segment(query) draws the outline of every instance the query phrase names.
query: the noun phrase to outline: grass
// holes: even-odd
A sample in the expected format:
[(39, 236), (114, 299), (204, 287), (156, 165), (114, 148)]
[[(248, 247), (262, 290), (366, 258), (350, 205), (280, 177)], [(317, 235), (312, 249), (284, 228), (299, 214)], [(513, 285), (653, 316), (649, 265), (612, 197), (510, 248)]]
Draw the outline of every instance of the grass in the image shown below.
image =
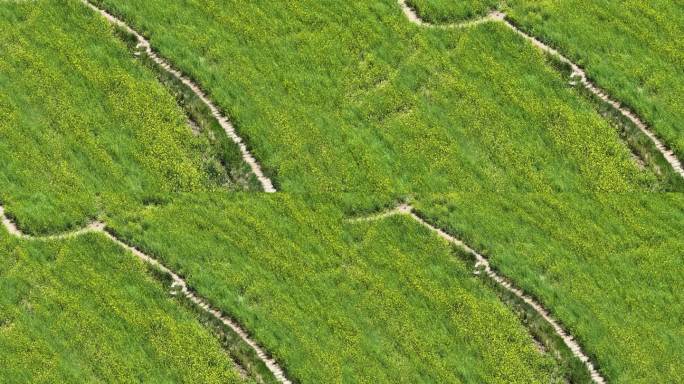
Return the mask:
[(679, 191), (684, 191), (684, 180), (672, 167), (650, 138), (646, 135), (630, 120), (624, 116), (611, 105), (603, 100), (581, 85), (573, 76), (573, 70), (569, 64), (552, 55), (547, 55), (550, 64), (563, 75), (570, 79), (570, 84), (581, 94), (593, 103), (596, 111), (611, 124), (631, 150), (634, 158), (641, 168), (647, 169), (658, 178), (658, 182), (652, 185), (653, 190), (666, 192)]
[[(345, 2), (305, 0), (295, 2), (251, 1), (98, 0), (146, 35), (159, 52), (200, 84), (231, 118), (266, 171), (286, 193), (273, 196), (224, 192), (258, 189), (258, 184), (212, 117), (191, 92), (144, 57), (135, 59), (130, 39), (75, 0), (0, 3), (0, 199), (27, 233), (55, 233), (99, 217), (127, 241), (160, 258), (214, 305), (234, 317), (300, 382), (454, 382), (511, 383), (586, 382), (586, 372), (531, 310), (472, 273), (472, 266), (433, 234), (403, 216), (372, 223), (347, 223), (345, 216), (392, 204), (398, 198), (418, 191), (420, 212), (491, 257), (493, 265), (549, 308), (581, 343), (611, 382), (684, 382), (678, 363), (683, 357), (681, 240), (684, 206), (682, 195), (596, 194), (549, 194), (558, 191), (682, 190), (682, 183), (634, 129), (568, 83), (562, 68), (500, 23), (450, 31), (419, 29), (404, 18), (395, 0)], [(272, 381), (263, 366), (236, 336), (182, 301), (173, 301), (136, 260), (96, 234), (59, 243), (33, 243), (10, 239), (0, 230), (0, 360), (0, 381), (239, 382), (228, 353), (258, 382)], [(652, 10), (668, 10), (668, 4), (605, 5), (622, 21), (603, 36), (587, 36), (606, 14), (565, 4), (514, 0), (507, 7), (516, 22), (553, 43), (581, 63), (598, 83), (646, 117), (671, 144), (679, 140), (677, 84), (665, 89), (678, 67), (677, 43), (666, 40), (680, 31)], [(440, 22), (484, 13), (493, 3), (413, 0), (413, 6)], [(640, 11), (664, 25), (662, 37), (621, 35), (623, 25), (646, 29)], [(617, 43), (607, 62), (598, 60), (612, 37)], [(648, 58), (641, 64), (624, 63), (629, 55)], [(629, 148), (645, 160), (645, 169), (638, 168)], [(491, 192), (544, 192), (548, 194), (487, 194)], [(547, 353), (538, 352), (532, 336), (546, 346)], [(674, 68), (661, 68), (668, 59)]]
[(539, 314), (536, 310), (508, 291), (504, 289), (499, 285), (489, 280), (489, 285), (498, 295), (504, 304), (513, 310), (536, 340), (542, 350), (557, 361), (557, 371), (555, 375), (563, 378), (565, 383), (581, 384), (582, 383), (593, 383), (591, 376), (584, 363), (572, 353), (560, 336), (558, 336), (552, 326), (544, 319)]
[(28, 383), (139, 382), (169, 383), (177, 382), (228, 383), (245, 382), (237, 374), (229, 356), (223, 351), (217, 339), (201, 326), (196, 315), (178, 305), (158, 282), (147, 273), (144, 265), (100, 235), (89, 235), (62, 242), (42, 242), (20, 241), (10, 237), (0, 228), (0, 302), (0, 381), (4, 383)]
[(335, 206), (310, 198), (308, 203), (296, 194), (279, 194), (275, 196), (240, 194), (228, 195), (205, 194), (176, 196), (157, 206), (137, 208), (109, 220), (119, 235), (162, 259), (165, 264), (184, 275), (190, 285), (215, 305), (236, 318), (287, 370), (289, 377), (301, 382), (428, 382), (547, 383), (558, 379), (554, 361), (538, 352), (530, 336), (520, 322), (453, 252), (449, 246), (407, 218), (396, 218), (374, 223), (345, 223), (343, 213)]
[(559, 49), (565, 55), (585, 69), (592, 80), (616, 99), (622, 102), (644, 119), (676, 154), (680, 159), (684, 159), (684, 129), (681, 123), (684, 118), (684, 83), (678, 81), (684, 68), (684, 45), (681, 38), (684, 30), (680, 21), (684, 16), (684, 8), (675, 1), (659, 0), (646, 2), (640, 1), (596, 1), (570, 0), (566, 1), (538, 0), (477, 1), (472, 2), (437, 0), (411, 0), (410, 2), (425, 20), (437, 23), (447, 23), (475, 17), (497, 7), (505, 11), (514, 22), (532, 35)]
[(178, 102), (187, 114), (196, 135), (202, 136), (204, 146), (199, 150), (205, 157), (205, 168), (211, 179), (216, 181), (227, 190), (232, 191), (248, 190), (259, 191), (263, 188), (251, 170), (248, 164), (242, 160), (240, 149), (228, 136), (207, 105), (187, 86), (174, 76), (169, 73), (148, 57), (146, 51), (133, 49), (139, 54), (146, 65), (157, 73), (159, 81), (168, 89), (172, 91)]
[(569, 57), (585, 68), (592, 79), (614, 97), (628, 106), (645, 119), (654, 130), (676, 153), (680, 159), (684, 159), (684, 127), (681, 123), (684, 119), (684, 83), (680, 80), (684, 65), (684, 46), (682, 42), (684, 9), (678, 1), (659, 0), (646, 2), (638, 1), (605, 1), (589, 2), (578, 0), (559, 1), (547, 0), (509, 0), (507, 8), (510, 16), (526, 30), (557, 47)]
[(588, 195), (569, 194), (543, 195), (519, 194), (450, 194), (420, 197), (419, 208), (431, 221), (457, 235), (490, 258), (494, 267), (544, 304), (571, 332), (595, 361), (610, 382), (628, 383), (649, 382), (680, 382), (684, 380), (679, 363), (684, 356), (684, 336), (680, 314), (684, 313), (682, 260), (684, 211), (684, 200), (682, 194), (610, 194)]
[[(551, 68), (541, 54), (501, 25), (491, 24), (458, 31), (426, 31), (408, 24), (395, 1), (359, 2), (304, 1), (297, 4), (267, 1), (239, 2), (190, 2), (103, 0), (97, 3), (117, 14), (150, 38), (155, 49), (204, 87), (235, 122), (237, 128), (285, 192), (379, 192), (512, 190), (517, 191), (547, 191), (586, 190), (619, 191), (658, 188), (656, 175), (638, 169), (615, 129), (607, 122)], [(183, 28), (167, 19), (188, 20)]]
[[(187, 124), (187, 119), (169, 91), (161, 86), (154, 74), (135, 61), (132, 54), (112, 35), (110, 26), (76, 1), (3, 2), (0, 6), (0, 87), (0, 164), (1, 199), (26, 231), (37, 233), (54, 232), (81, 225), (113, 205), (130, 200), (142, 201), (153, 200), (158, 193), (214, 189), (226, 187), (242, 190), (243, 186), (221, 177), (220, 171), (226, 167), (216, 167), (217, 156), (228, 152), (204, 136), (194, 137)], [(238, 154), (223, 161), (229, 168), (240, 159)]]
[(500, 1), (496, 0), (408, 0), (407, 4), (415, 10), (427, 22), (438, 24), (443, 24), (466, 20), (485, 15), (497, 7)]
[(632, 121), (625, 117), (612, 106), (597, 97), (597, 96), (582, 87), (579, 91), (585, 94), (587, 98), (594, 101), (598, 112), (614, 126), (622, 138), (632, 151), (635, 158), (639, 162), (641, 167), (646, 168), (658, 177), (659, 183), (654, 184), (654, 190), (673, 192), (679, 192), (684, 191), (684, 179), (677, 173), (658, 149), (653, 141), (646, 135)]

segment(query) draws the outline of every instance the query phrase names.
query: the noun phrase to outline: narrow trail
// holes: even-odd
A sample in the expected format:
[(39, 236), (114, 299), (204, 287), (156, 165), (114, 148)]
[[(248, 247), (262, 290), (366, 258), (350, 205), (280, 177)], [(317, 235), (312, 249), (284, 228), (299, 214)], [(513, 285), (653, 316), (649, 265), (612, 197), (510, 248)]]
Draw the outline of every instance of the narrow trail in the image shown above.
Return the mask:
[(392, 216), (401, 215), (409, 216), (418, 223), (427, 228), (448, 242), (464, 250), (468, 253), (475, 257), (476, 262), (475, 266), (476, 270), (475, 273), (479, 275), (482, 271), (497, 284), (520, 299), (527, 304), (545, 320), (554, 330), (556, 334), (560, 337), (576, 358), (580, 359), (585, 365), (594, 383), (599, 384), (605, 384), (606, 382), (572, 335), (561, 326), (540, 303), (517, 288), (505, 278), (496, 273), (491, 267), (489, 260), (470, 247), (462, 241), (438, 228), (429, 223), (415, 213), (413, 207), (407, 204), (403, 204), (396, 208), (379, 214), (366, 217), (351, 219), (350, 222), (365, 222), (381, 220)]
[(243, 329), (229, 317), (210, 305), (207, 301), (193, 292), (184, 279), (154, 258), (127, 244), (118, 238), (101, 222), (95, 222), (84, 228), (56, 235), (42, 236), (32, 236), (24, 233), (6, 216), (4, 207), (0, 204), (0, 218), (3, 225), (10, 235), (26, 240), (35, 241), (50, 241), (70, 239), (89, 233), (97, 233), (101, 234), (122, 248), (128, 251), (142, 261), (152, 266), (170, 277), (173, 282), (171, 288), (179, 288), (181, 293), (197, 307), (228, 327), (234, 332), (248, 345), (254, 350), (259, 359), (263, 362), (279, 383), (286, 384), (292, 384), (276, 361), (269, 356), (255, 341), (251, 339), (247, 332)]
[(404, 0), (398, 0), (398, 4), (409, 21), (422, 27), (446, 29), (463, 28), (489, 22), (501, 22), (514, 32), (533, 44), (537, 48), (554, 57), (572, 69), (572, 77), (579, 79), (584, 88), (610, 106), (640, 129), (654, 144), (657, 149), (671, 166), (677, 174), (684, 178), (684, 167), (674, 152), (668, 148), (638, 115), (613, 98), (606, 92), (590, 81), (585, 71), (579, 66), (558, 51), (525, 32), (508, 20), (505, 14), (497, 11), (492, 12), (488, 15), (478, 19), (458, 23), (439, 25), (426, 22), (419, 16), (415, 9), (411, 8)]
[(406, 0), (397, 0), (404, 14), (408, 19), (411, 22), (417, 25), (428, 28), (443, 29), (451, 29), (466, 28), (493, 21), (504, 21), (505, 15), (499, 12), (493, 12), (483, 17), (460, 22), (448, 24), (434, 24), (423, 21), (416, 11), (406, 3)]
[(202, 89), (198, 85), (175, 68), (167, 61), (154, 52), (149, 41), (123, 21), (119, 19), (105, 10), (101, 9), (87, 0), (81, 0), (84, 4), (107, 19), (110, 23), (114, 24), (122, 28), (137, 39), (139, 48), (143, 48), (148, 56), (158, 65), (185, 85), (209, 108), (213, 116), (219, 123), (231, 140), (239, 147), (243, 161), (248, 164), (262, 186), (263, 190), (268, 193), (273, 193), (277, 192), (272, 181), (264, 173), (260, 165), (247, 147), (244, 141), (237, 133), (234, 127), (228, 118), (223, 115), (217, 106), (213, 103)]

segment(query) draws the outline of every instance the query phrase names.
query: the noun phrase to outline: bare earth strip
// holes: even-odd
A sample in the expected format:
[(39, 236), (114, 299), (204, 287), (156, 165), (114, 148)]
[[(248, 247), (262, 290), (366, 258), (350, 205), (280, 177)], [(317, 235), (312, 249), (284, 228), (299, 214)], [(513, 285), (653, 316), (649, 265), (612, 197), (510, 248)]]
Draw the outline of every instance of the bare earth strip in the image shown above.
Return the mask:
[(434, 24), (423, 21), (414, 9), (407, 4), (405, 0), (398, 0), (399, 5), (407, 18), (413, 23), (420, 26), (429, 28), (444, 29), (465, 28), (481, 24), (492, 21), (504, 21), (505, 15), (499, 12), (493, 12), (486, 16), (480, 18), (449, 24)]
[(81, 0), (84, 4), (103, 16), (110, 22), (124, 29), (138, 40), (138, 46), (143, 48), (149, 57), (157, 64), (192, 90), (192, 91), (209, 109), (231, 140), (238, 145), (243, 159), (249, 166), (261, 184), (264, 191), (270, 193), (276, 192), (273, 182), (263, 172), (260, 165), (251, 153), (242, 139), (237, 133), (234, 127), (228, 118), (224, 116), (215, 104), (211, 101), (203, 90), (194, 82), (176, 69), (172, 67), (170, 63), (155, 53), (152, 48), (150, 42), (124, 22), (106, 11), (98, 7), (86, 0)]
[(154, 258), (127, 244), (119, 239), (112, 233), (106, 229), (106, 224), (99, 222), (95, 222), (84, 228), (60, 234), (47, 236), (32, 236), (24, 233), (6, 216), (4, 207), (0, 205), (0, 218), (4, 227), (11, 235), (25, 240), (40, 241), (47, 241), (62, 240), (72, 238), (89, 233), (100, 233), (144, 262), (152, 266), (170, 277), (173, 281), (172, 288), (179, 288), (183, 295), (203, 311), (209, 314), (236, 333), (242, 340), (254, 350), (259, 359), (263, 362), (278, 381), (283, 384), (293, 384), (286, 376), (284, 371), (274, 359), (270, 358), (266, 352), (236, 323), (230, 318), (213, 307), (204, 299), (198, 296), (190, 290), (185, 280)]
[(582, 361), (585, 365), (590, 374), (593, 381), (598, 384), (605, 384), (606, 382), (589, 358), (582, 350), (579, 344), (570, 333), (563, 328), (557, 320), (555, 320), (545, 308), (533, 298), (527, 295), (521, 290), (512, 285), (507, 279), (497, 274), (491, 267), (489, 260), (470, 247), (462, 241), (427, 222), (415, 213), (412, 206), (404, 204), (390, 211), (371, 216), (353, 219), (350, 222), (364, 222), (380, 220), (397, 215), (405, 215), (410, 217), (423, 226), (429, 229), (440, 237), (452, 244), (464, 250), (475, 257), (476, 262), (475, 266), (476, 270), (475, 273), (478, 274), (482, 271), (496, 283), (526, 303), (548, 323), (571, 351), (573, 355)]
[(555, 49), (545, 44), (536, 38), (526, 33), (509, 21), (504, 13), (495, 11), (484, 17), (459, 23), (440, 25), (428, 23), (421, 19), (417, 12), (406, 3), (406, 0), (397, 0), (403, 12), (409, 21), (417, 25), (430, 28), (440, 28), (445, 29), (464, 28), (488, 22), (501, 22), (518, 34), (546, 53), (556, 58), (572, 68), (572, 77), (579, 78), (582, 85), (589, 91), (597, 97), (608, 104), (639, 128), (653, 143), (677, 174), (684, 178), (684, 168), (681, 162), (674, 152), (665, 145), (639, 116), (614, 99), (606, 92), (590, 81), (585, 71), (565, 56)]

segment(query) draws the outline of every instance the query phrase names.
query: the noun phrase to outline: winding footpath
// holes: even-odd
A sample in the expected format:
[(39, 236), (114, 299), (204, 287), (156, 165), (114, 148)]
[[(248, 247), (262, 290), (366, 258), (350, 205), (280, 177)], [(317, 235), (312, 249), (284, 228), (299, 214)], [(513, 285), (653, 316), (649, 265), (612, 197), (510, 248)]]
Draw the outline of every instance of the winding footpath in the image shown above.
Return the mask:
[(262, 186), (263, 190), (268, 193), (273, 193), (277, 192), (271, 179), (265, 175), (260, 165), (247, 147), (244, 141), (237, 133), (233, 125), (227, 117), (223, 115), (217, 106), (212, 102), (204, 91), (193, 81), (176, 69), (166, 60), (154, 52), (149, 41), (123, 21), (119, 19), (105, 10), (98, 7), (87, 0), (81, 0), (85, 5), (101, 15), (111, 23), (117, 25), (136, 38), (138, 42), (138, 48), (143, 48), (148, 56), (158, 65), (185, 85), (209, 108), (213, 116), (224, 130), (230, 139), (239, 147), (243, 161), (248, 164)]
[(590, 81), (585, 71), (579, 66), (558, 51), (525, 32), (509, 21), (504, 13), (495, 11), (481, 18), (458, 23), (439, 25), (426, 22), (419, 16), (415, 9), (411, 8), (404, 0), (398, 0), (399, 5), (407, 19), (411, 22), (422, 27), (445, 29), (464, 28), (489, 22), (500, 22), (544, 52), (554, 57), (572, 69), (572, 77), (579, 79), (581, 84), (591, 93), (610, 106), (636, 126), (651, 140), (657, 149), (680, 177), (684, 178), (684, 167), (675, 153), (666, 146), (640, 117), (613, 98), (606, 92)]
[(403, 204), (396, 208), (379, 214), (366, 217), (352, 219), (351, 222), (367, 222), (380, 220), (399, 215), (404, 215), (411, 218), (421, 225), (427, 228), (448, 242), (464, 250), (468, 253), (475, 257), (475, 273), (479, 275), (482, 271), (497, 284), (520, 299), (528, 305), (552, 327), (557, 335), (562, 339), (565, 344), (571, 351), (573, 355), (584, 363), (594, 383), (599, 384), (605, 384), (606, 382), (589, 358), (583, 351), (581, 347), (571, 334), (562, 327), (541, 304), (531, 297), (525, 294), (521, 289), (517, 288), (509, 281), (495, 272), (491, 267), (489, 260), (460, 240), (429, 223), (415, 213), (413, 207), (407, 204)]
[(274, 359), (270, 358), (266, 352), (253, 340), (249, 337), (248, 333), (229, 317), (210, 305), (207, 301), (193, 292), (184, 279), (154, 258), (127, 244), (118, 238), (101, 222), (94, 222), (84, 228), (60, 234), (45, 236), (32, 236), (24, 233), (6, 216), (4, 207), (0, 204), (0, 219), (4, 227), (12, 236), (31, 241), (52, 241), (68, 239), (91, 233), (97, 233), (101, 234), (122, 248), (128, 251), (142, 261), (152, 266), (170, 277), (173, 281), (172, 288), (179, 288), (181, 293), (197, 307), (228, 327), (254, 350), (259, 359), (263, 362), (279, 383), (288, 384), (293, 384), (285, 375), (284, 371)]

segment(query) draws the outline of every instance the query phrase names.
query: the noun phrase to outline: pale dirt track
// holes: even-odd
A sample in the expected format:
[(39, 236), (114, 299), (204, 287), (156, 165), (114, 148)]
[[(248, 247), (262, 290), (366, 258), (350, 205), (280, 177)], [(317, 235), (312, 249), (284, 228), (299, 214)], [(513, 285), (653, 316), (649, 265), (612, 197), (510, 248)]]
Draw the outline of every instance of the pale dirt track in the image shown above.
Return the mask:
[(413, 207), (404, 204), (392, 210), (375, 215), (361, 218), (352, 219), (351, 222), (364, 222), (380, 220), (399, 215), (404, 215), (411, 218), (421, 225), (429, 229), (443, 239), (452, 244), (464, 250), (475, 257), (476, 262), (475, 266), (477, 275), (482, 271), (497, 284), (523, 301), (528, 305), (552, 327), (555, 332), (572, 352), (574, 356), (581, 360), (585, 365), (593, 381), (598, 384), (606, 384), (605, 380), (571, 334), (562, 327), (539, 302), (527, 295), (521, 290), (512, 285), (510, 281), (496, 273), (491, 267), (489, 260), (460, 240), (429, 223), (415, 213)]
[(613, 98), (606, 92), (590, 81), (585, 71), (579, 66), (558, 51), (523, 31), (507, 19), (505, 14), (498, 12), (492, 12), (488, 15), (478, 19), (457, 23), (441, 25), (428, 23), (421, 19), (415, 10), (408, 6), (405, 0), (398, 0), (398, 4), (409, 21), (417, 25), (430, 28), (452, 29), (457, 28), (464, 28), (488, 22), (500, 22), (544, 52), (556, 58), (565, 64), (571, 67), (573, 78), (578, 78), (583, 86), (590, 92), (604, 102), (608, 104), (624, 117), (630, 121), (642, 131), (651, 141), (677, 174), (684, 178), (684, 167), (675, 153), (666, 146), (640, 117)]
[(185, 280), (154, 258), (127, 244), (115, 236), (112, 232), (107, 229), (105, 223), (95, 222), (84, 228), (59, 234), (46, 236), (32, 236), (24, 233), (6, 216), (4, 207), (0, 205), (0, 218), (4, 227), (10, 235), (29, 241), (49, 241), (64, 240), (90, 233), (99, 233), (143, 261), (172, 278), (172, 288), (180, 288), (180, 292), (196, 306), (232, 330), (248, 345), (254, 350), (259, 359), (263, 362), (278, 381), (283, 384), (291, 384), (290, 380), (286, 377), (284, 371), (255, 341), (251, 339), (247, 332), (229, 317), (213, 307), (205, 300), (190, 290)]

